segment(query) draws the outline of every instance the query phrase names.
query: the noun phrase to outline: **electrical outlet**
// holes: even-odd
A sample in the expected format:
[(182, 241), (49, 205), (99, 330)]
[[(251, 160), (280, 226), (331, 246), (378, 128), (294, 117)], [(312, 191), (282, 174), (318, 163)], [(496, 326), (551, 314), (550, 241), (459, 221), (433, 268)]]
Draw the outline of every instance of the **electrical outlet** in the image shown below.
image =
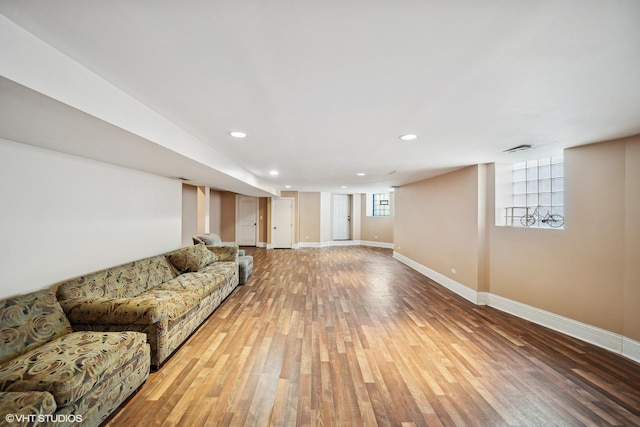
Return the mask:
[(458, 271), (454, 268), (451, 268), (451, 273), (456, 274), (457, 272)]

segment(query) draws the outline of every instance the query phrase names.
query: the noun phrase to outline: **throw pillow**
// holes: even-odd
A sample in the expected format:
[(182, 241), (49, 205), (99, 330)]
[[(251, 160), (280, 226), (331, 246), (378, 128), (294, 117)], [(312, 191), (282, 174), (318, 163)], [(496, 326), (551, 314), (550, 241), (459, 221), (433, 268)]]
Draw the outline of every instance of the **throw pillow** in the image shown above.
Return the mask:
[(196, 236), (206, 245), (219, 246), (221, 246), (221, 240), (217, 235), (213, 234), (208, 234), (210, 235), (200, 235)]
[(169, 260), (180, 273), (187, 272), (195, 272), (204, 267), (217, 260), (217, 257), (212, 252), (208, 250), (204, 244), (199, 244), (192, 246), (183, 248), (168, 256)]

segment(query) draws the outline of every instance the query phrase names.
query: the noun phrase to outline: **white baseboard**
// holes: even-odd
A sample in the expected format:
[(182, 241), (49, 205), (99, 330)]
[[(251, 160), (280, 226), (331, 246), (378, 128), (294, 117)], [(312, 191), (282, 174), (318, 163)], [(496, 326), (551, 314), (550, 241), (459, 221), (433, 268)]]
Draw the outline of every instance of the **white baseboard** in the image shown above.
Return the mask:
[(337, 241), (333, 241), (327, 242), (332, 246), (359, 246), (360, 244), (360, 240), (335, 240)]
[(622, 342), (623, 336), (562, 316), (531, 306), (496, 295), (491, 294), (489, 298), (489, 306), (532, 322), (563, 333), (606, 349), (622, 355)]
[[(394, 245), (391, 243), (371, 241), (351, 240), (342, 240), (338, 241), (312, 242), (299, 242), (298, 244), (294, 244), (294, 248), (319, 248), (345, 246), (366, 246), (393, 249)], [(264, 246), (258, 246), (261, 247), (265, 247), (269, 249), (271, 244), (263, 243)]]
[(362, 240), (361, 242), (360, 240), (360, 245), (365, 246), (376, 247), (390, 249), (394, 249), (394, 244), (392, 243), (383, 242), (375, 241), (370, 241)]
[[(268, 243), (266, 247), (266, 249), (270, 250), (275, 249), (274, 245), (270, 243)], [(299, 248), (298, 244), (293, 244), (291, 248), (277, 248), (280, 249), (299, 249)]]
[(640, 343), (627, 337), (562, 316), (531, 306), (496, 295), (486, 292), (477, 292), (401, 254), (394, 252), (393, 257), (403, 263), (435, 281), (442, 286), (478, 305), (487, 305), (515, 316), (549, 328), (605, 349), (621, 355), (634, 361), (640, 363)]
[(486, 292), (478, 292), (477, 295), (477, 305), (489, 305), (490, 293)]
[(430, 278), (439, 284), (459, 295), (475, 304), (482, 305), (479, 301), (478, 293), (475, 291), (448, 277), (429, 268), (399, 253), (394, 251), (393, 256), (396, 259), (424, 275)]
[(393, 249), (393, 243), (378, 242), (374, 241), (352, 240), (335, 240), (337, 241), (315, 242), (300, 242), (301, 247), (328, 247), (351, 246), (368, 246), (385, 248), (389, 248)]
[(300, 248), (320, 248), (321, 243), (319, 242), (300, 242), (299, 245)]
[(622, 343), (622, 355), (630, 359), (640, 363), (640, 342), (631, 339), (623, 336)]
[(329, 247), (331, 246), (331, 242), (300, 242), (299, 245), (300, 248), (322, 248)]
[[(221, 245), (224, 246), (239, 246), (235, 241), (233, 242), (222, 242)], [(267, 243), (265, 242), (257, 242), (256, 245), (256, 247), (267, 247)]]
[(344, 241), (335, 241), (313, 242), (301, 242), (298, 244), (300, 248), (323, 248), (335, 246), (353, 246), (360, 245), (360, 241), (346, 240)]

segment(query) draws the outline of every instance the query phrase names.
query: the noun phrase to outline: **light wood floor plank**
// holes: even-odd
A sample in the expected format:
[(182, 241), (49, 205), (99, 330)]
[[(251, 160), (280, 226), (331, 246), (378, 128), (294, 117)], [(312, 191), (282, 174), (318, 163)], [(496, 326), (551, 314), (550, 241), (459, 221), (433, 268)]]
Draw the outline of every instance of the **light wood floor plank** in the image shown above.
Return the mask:
[(180, 426), (569, 426), (640, 425), (640, 365), (591, 345), (487, 307), (473, 305), (392, 258), (390, 250), (364, 247), (340, 247), (319, 249), (273, 250), (246, 248), (254, 258), (254, 273), (246, 285), (239, 286), (158, 372), (152, 372), (146, 383), (106, 425), (113, 427), (137, 425)]

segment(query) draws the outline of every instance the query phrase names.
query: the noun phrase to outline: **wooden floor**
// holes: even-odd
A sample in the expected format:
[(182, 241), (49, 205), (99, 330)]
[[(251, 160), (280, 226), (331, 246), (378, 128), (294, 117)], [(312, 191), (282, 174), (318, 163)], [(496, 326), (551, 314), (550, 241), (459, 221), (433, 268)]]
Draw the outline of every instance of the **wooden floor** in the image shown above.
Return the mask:
[(254, 258), (254, 274), (246, 285), (240, 286), (158, 372), (152, 372), (147, 382), (107, 425), (113, 426), (156, 425), (201, 426), (205, 425), (266, 426), (322, 425), (327, 426), (504, 426), (640, 425), (640, 365), (598, 348), (487, 307), (473, 305), (392, 258), (390, 250), (364, 247), (336, 247), (320, 249), (281, 250), (249, 249)]

